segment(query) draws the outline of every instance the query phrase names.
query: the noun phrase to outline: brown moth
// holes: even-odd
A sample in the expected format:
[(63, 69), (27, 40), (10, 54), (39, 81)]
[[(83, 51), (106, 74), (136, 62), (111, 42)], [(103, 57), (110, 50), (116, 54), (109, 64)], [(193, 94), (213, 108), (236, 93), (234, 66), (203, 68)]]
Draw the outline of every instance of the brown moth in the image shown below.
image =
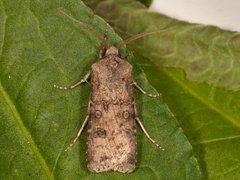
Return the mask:
[[(65, 151), (69, 150), (74, 144), (80, 136), (85, 126), (88, 125), (87, 152), (87, 166), (90, 171), (95, 172), (116, 171), (124, 173), (130, 173), (136, 168), (137, 156), (136, 122), (137, 122), (149, 140), (162, 150), (165, 150), (151, 138), (138, 117), (133, 94), (133, 86), (140, 90), (144, 94), (153, 97), (159, 96), (158, 94), (154, 95), (146, 93), (134, 80), (132, 74), (132, 66), (127, 60), (120, 57), (119, 55), (118, 48), (111, 46), (107, 46), (102, 52), (98, 61), (91, 66), (91, 70), (81, 80), (74, 84), (67, 87), (63, 87), (55, 85), (53, 86), (59, 89), (73, 89), (90, 79), (91, 83), (91, 95), (89, 100), (88, 111), (87, 115), (81, 127), (78, 132), (76, 137)], [(75, 21), (77, 21), (64, 12), (62, 10), (61, 13)], [(89, 29), (92, 31), (99, 36), (98, 32), (92, 29)], [(80, 25), (84, 25), (81, 21)]]

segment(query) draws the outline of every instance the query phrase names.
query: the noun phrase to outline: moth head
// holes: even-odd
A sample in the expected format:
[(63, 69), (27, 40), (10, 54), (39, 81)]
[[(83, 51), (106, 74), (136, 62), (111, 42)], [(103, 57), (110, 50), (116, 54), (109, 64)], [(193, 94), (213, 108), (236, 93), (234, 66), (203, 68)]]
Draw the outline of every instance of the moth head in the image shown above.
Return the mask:
[(105, 55), (107, 56), (108, 55), (118, 55), (119, 53), (117, 48), (113, 46), (109, 46), (111, 47), (107, 48)]

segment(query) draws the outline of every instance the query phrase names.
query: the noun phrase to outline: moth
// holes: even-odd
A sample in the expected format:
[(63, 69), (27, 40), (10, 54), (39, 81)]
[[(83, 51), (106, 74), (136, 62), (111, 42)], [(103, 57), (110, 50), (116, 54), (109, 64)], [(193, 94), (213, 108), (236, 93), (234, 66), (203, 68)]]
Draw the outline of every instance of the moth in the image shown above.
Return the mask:
[(99, 37), (103, 42), (104, 46), (96, 63), (91, 66), (91, 70), (84, 76), (84, 78), (73, 84), (65, 87), (54, 85), (54, 87), (62, 90), (73, 89), (82, 84), (90, 81), (91, 87), (91, 93), (88, 105), (88, 113), (75, 138), (65, 151), (68, 151), (77, 141), (86, 125), (88, 126), (87, 151), (87, 167), (90, 171), (98, 173), (108, 171), (115, 171), (125, 173), (130, 173), (136, 168), (137, 156), (136, 124), (138, 123), (144, 133), (151, 142), (164, 151), (164, 149), (152, 139), (144, 127), (139, 118), (137, 112), (133, 92), (134, 87), (141, 91), (145, 95), (153, 97), (159, 96), (159, 94), (154, 95), (146, 93), (134, 80), (132, 74), (132, 65), (125, 59), (120, 57), (119, 52), (117, 47), (111, 45), (107, 45), (106, 40), (97, 31), (85, 24), (73, 18), (63, 11), (60, 12), (74, 21), (76, 21), (86, 28), (90, 30)]

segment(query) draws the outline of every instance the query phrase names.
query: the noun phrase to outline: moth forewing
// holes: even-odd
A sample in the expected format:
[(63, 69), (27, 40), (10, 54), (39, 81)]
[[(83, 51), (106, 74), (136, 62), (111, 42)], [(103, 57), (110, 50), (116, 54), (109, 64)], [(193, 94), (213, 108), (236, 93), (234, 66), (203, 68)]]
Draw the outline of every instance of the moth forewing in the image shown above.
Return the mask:
[(124, 173), (131, 172), (135, 169), (136, 157), (136, 125), (134, 109), (134, 102), (132, 90), (132, 66), (126, 61), (118, 57), (114, 54), (109, 54), (96, 63), (92, 65), (92, 77), (91, 79), (92, 89), (90, 101), (90, 111), (89, 126), (87, 158), (87, 166), (90, 171), (97, 172), (110, 171), (110, 170), (122, 172)]

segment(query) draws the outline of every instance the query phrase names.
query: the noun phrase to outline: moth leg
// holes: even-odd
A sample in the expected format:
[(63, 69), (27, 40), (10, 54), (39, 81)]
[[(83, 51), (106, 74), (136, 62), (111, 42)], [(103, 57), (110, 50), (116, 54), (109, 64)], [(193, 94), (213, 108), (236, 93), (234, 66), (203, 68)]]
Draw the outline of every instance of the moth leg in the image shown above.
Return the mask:
[(107, 22), (105, 29), (104, 35), (104, 39), (107, 40), (107, 37), (108, 31), (110, 27), (108, 23)]
[(164, 151), (166, 150), (157, 143), (156, 142), (155, 140), (151, 138), (151, 137), (147, 131), (144, 126), (141, 122), (137, 114), (136, 108), (134, 105), (135, 111), (135, 116), (136, 114), (135, 120), (137, 121), (141, 128), (144, 133), (151, 142), (156, 146), (163, 151)]
[(134, 81), (132, 84), (133, 85), (141, 92), (145, 95), (152, 97), (156, 97), (161, 96), (157, 93), (158, 94), (150, 94), (145, 91)]
[(90, 115), (87, 115), (82, 125), (77, 134), (77, 135), (70, 145), (65, 149), (65, 152), (67, 152), (76, 142), (80, 136), (88, 120), (89, 116)]
[(135, 120), (137, 121), (144, 133), (151, 142), (163, 151), (164, 151), (166, 150), (157, 143), (155, 142), (157, 141), (153, 140), (146, 130), (138, 117), (136, 117)]
[(86, 117), (78, 132), (76, 136), (72, 142), (64, 151), (67, 152), (76, 142), (80, 136), (83, 130), (86, 125), (89, 118), (90, 110), (90, 103), (89, 101), (88, 108), (88, 112)]
[(55, 88), (63, 90), (73, 89), (82, 84), (82, 83), (89, 82), (87, 81), (89, 78), (91, 73), (89, 71), (82, 79), (71, 85), (63, 87), (62, 86), (54, 85)]

